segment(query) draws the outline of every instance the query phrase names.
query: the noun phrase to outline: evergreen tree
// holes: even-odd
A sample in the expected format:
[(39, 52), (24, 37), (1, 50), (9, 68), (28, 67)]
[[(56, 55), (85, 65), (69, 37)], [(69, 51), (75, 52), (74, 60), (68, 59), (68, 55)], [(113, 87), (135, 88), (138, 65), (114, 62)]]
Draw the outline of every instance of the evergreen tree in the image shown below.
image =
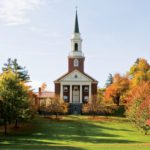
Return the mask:
[(109, 74), (108, 78), (105, 85), (106, 87), (106, 88), (113, 83), (113, 78), (112, 74)]
[(16, 74), (17, 74), (20, 80), (21, 81), (25, 82), (29, 82), (30, 78), (28, 74), (28, 72), (25, 67), (20, 66), (17, 61), (17, 59), (14, 59), (14, 60), (10, 58), (7, 60), (7, 63), (5, 63), (3, 68), (2, 69), (3, 71), (7, 71), (10, 70)]

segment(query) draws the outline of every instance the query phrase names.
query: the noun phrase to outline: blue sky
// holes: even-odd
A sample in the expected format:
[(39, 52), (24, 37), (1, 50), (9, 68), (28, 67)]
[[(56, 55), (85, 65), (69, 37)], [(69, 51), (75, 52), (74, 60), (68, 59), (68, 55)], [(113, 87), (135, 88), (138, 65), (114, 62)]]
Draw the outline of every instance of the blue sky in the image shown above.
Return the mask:
[(17, 58), (19, 63), (27, 68), (31, 77), (33, 87), (36, 88), (41, 85), (42, 82), (46, 82), (50, 91), (54, 89), (53, 81), (63, 74), (67, 72), (67, 57), (71, 47), (70, 39), (74, 28), (75, 12), (75, 6), (78, 5), (78, 13), (80, 30), (83, 40), (83, 51), (86, 57), (85, 64), (85, 71), (99, 81), (99, 87), (103, 87), (107, 78), (109, 73), (114, 74), (118, 72), (122, 74), (125, 74), (138, 57), (145, 57), (150, 63), (150, 1), (148, 0), (0, 0), (0, 66), (2, 67), (8, 58)]

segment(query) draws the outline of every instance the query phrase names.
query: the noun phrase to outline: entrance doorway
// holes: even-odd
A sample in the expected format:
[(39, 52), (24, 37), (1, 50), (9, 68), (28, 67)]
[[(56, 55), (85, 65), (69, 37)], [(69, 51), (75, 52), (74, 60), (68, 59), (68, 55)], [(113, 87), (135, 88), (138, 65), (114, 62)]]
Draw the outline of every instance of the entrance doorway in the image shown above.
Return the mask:
[(73, 103), (80, 103), (80, 91), (79, 86), (73, 86)]

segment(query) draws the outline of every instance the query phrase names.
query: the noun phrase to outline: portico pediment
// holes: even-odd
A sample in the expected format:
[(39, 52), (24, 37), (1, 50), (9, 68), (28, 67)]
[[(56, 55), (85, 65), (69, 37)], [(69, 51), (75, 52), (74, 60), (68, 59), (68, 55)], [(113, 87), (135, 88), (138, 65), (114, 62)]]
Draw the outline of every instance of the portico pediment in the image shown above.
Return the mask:
[(77, 70), (74, 70), (74, 71), (67, 75), (63, 78), (59, 81), (61, 82), (92, 82), (92, 80), (87, 76)]

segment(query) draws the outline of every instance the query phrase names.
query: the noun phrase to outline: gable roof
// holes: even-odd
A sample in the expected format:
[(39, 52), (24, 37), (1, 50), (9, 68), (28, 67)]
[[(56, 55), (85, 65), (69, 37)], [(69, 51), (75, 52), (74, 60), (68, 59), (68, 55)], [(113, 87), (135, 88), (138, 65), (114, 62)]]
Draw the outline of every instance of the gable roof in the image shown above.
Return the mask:
[(96, 82), (97, 83), (99, 82), (92, 77), (86, 73), (80, 71), (76, 69), (71, 72), (68, 72), (60, 77), (56, 80), (53, 82), (55, 83), (59, 82), (70, 74), (71, 74), (76, 71), (85, 76), (89, 79), (93, 81), (91, 82)]
[(44, 91), (40, 93), (39, 92), (36, 94), (38, 98), (54, 98), (55, 97), (55, 93), (54, 92)]

